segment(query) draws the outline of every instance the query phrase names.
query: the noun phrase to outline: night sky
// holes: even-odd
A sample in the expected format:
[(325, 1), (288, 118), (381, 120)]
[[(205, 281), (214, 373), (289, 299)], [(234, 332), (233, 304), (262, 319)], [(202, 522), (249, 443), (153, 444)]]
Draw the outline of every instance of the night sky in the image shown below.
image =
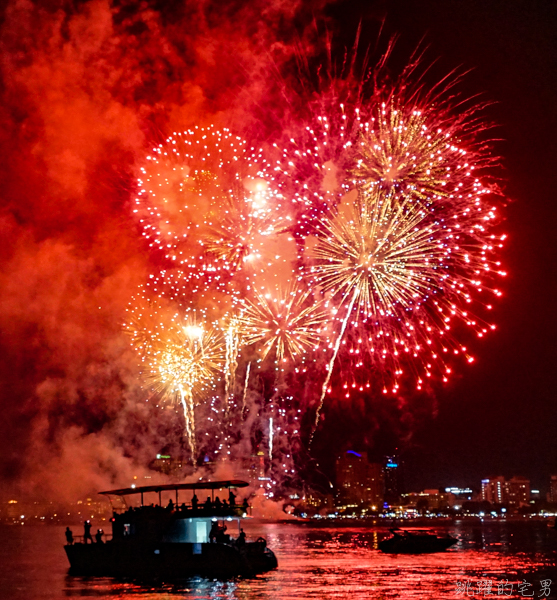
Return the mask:
[[(503, 289), (505, 294), (493, 314), (499, 330), (474, 346), (476, 363), (459, 370), (461, 376), (437, 393), (438, 417), (425, 420), (404, 450), (407, 484), (411, 489), (452, 485), (477, 485), (484, 476), (502, 474), (508, 477), (521, 474), (531, 478), (533, 487), (547, 488), (548, 474), (557, 472), (557, 381), (555, 363), (557, 321), (555, 307), (557, 245), (554, 230), (557, 206), (555, 200), (557, 140), (557, 37), (557, 6), (551, 2), (427, 2), (389, 2), (384, 5), (386, 35), (399, 34), (399, 50), (409, 52), (423, 40), (429, 48), (427, 54), (444, 71), (460, 66), (470, 71), (463, 84), (470, 95), (480, 92), (495, 103), (489, 115), (499, 126), (492, 135), (502, 140), (495, 147), (502, 159), (506, 193), (509, 199), (504, 226), (509, 235), (503, 255), (508, 274)], [(363, 9), (363, 24), (374, 20), (381, 11)], [(340, 5), (336, 14), (344, 13)]]
[[(377, 409), (376, 400), (357, 410), (328, 409), (316, 439), (313, 453), (329, 475), (336, 455), (345, 449), (366, 450), (376, 459), (400, 447), (406, 470), (406, 484), (410, 489), (465, 485), (476, 486), (487, 475), (526, 475), (535, 487), (546, 488), (549, 475), (557, 473), (557, 401), (555, 278), (557, 247), (555, 240), (557, 172), (557, 6), (551, 1), (440, 1), (394, 2), (238, 3), (146, 3), (141, 10), (132, 2), (41, 3), (40, 9), (12, 1), (2, 9), (0, 131), (2, 197), (0, 201), (0, 356), (0, 489), (72, 494), (128, 479), (176, 427), (166, 413), (156, 418), (142, 405), (136, 362), (121, 331), (122, 317), (132, 292), (153, 268), (131, 214), (134, 169), (146, 146), (166, 132), (209, 117), (254, 126), (242, 112), (247, 104), (263, 111), (269, 102), (269, 72), (291, 69), (298, 48), (308, 52), (317, 45), (312, 28), (313, 18), (331, 33), (335, 58), (352, 46), (359, 23), (362, 29), (360, 48), (371, 48), (370, 57), (377, 57), (390, 38), (398, 36), (390, 65), (395, 73), (418, 46), (426, 48), (424, 61), (436, 62), (427, 76), (433, 82), (454, 69), (469, 71), (459, 89), (493, 102), (486, 114), (496, 125), (494, 151), (501, 156), (503, 187), (509, 200), (502, 227), (508, 236), (502, 259), (508, 274), (492, 314), (498, 329), (473, 345), (474, 365), (459, 365), (456, 377), (429, 397), (411, 398), (396, 410)], [(376, 411), (379, 418), (361, 418), (360, 410)]]

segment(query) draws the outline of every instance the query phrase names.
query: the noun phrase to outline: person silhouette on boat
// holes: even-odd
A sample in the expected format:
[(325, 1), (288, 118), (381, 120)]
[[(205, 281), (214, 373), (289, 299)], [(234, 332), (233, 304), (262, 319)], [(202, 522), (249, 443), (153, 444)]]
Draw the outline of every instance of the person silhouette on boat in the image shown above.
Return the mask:
[(66, 527), (65, 534), (66, 540), (68, 545), (73, 545), (74, 539), (72, 530), (68, 527)]
[(225, 524), (222, 526), (218, 527), (218, 532), (216, 536), (216, 542), (219, 543), (223, 544), (225, 543), (229, 543), (230, 539), (230, 537), (226, 532), (227, 528)]
[(223, 499), (222, 504), (222, 510), (225, 512), (229, 511), (228, 510), (228, 504), (226, 500), (227, 499)]
[(214, 508), (218, 511), (220, 511), (222, 507), (222, 504), (220, 499), (219, 496), (216, 496), (214, 502)]
[(210, 529), (209, 537), (210, 543), (214, 543), (216, 542), (220, 532), (220, 528), (217, 522), (215, 520), (212, 524), (211, 531)]
[(229, 495), (229, 504), (231, 508), (234, 508), (236, 504), (236, 497), (234, 493), (230, 490)]
[(212, 504), (210, 496), (209, 498), (208, 496), (204, 504), (204, 508), (207, 510), (211, 510), (212, 508)]
[(101, 544), (104, 543), (102, 537), (104, 535), (104, 531), (102, 529), (98, 529), (95, 535), (96, 544), (97, 543)]
[(93, 539), (91, 535), (91, 524), (89, 520), (88, 520), (84, 522), (84, 535), (83, 539), (84, 543), (88, 543), (89, 539), (93, 544)]
[(240, 533), (238, 538), (237, 539), (236, 543), (238, 547), (244, 547), (246, 543), (246, 535), (243, 529), (240, 529)]
[(198, 498), (195, 493), (194, 493), (191, 500), (192, 511), (196, 511), (198, 507)]
[(166, 509), (168, 512), (172, 512), (174, 508), (174, 504), (172, 498), (170, 498), (167, 506)]
[(249, 508), (248, 497), (244, 498), (243, 505), (242, 505), (244, 512), (248, 513), (247, 512)]

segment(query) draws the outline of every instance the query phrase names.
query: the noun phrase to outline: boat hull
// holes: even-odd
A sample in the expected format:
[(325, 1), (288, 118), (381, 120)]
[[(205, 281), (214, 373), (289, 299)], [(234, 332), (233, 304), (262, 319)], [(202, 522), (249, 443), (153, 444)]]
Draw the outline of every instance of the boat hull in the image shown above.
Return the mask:
[(423, 554), (441, 552), (456, 544), (458, 540), (450, 537), (442, 538), (434, 536), (395, 536), (379, 543), (378, 547), (382, 552), (393, 554)]
[(82, 544), (66, 545), (65, 550), (70, 563), (70, 573), (77, 575), (100, 576), (118, 576), (148, 578), (158, 577), (179, 578), (197, 575), (224, 577), (239, 575), (251, 575), (277, 568), (277, 559), (271, 550), (254, 544), (247, 544), (240, 549), (231, 545), (211, 543), (198, 544), (186, 543), (163, 543), (147, 545), (141, 544), (108, 542), (104, 544)]

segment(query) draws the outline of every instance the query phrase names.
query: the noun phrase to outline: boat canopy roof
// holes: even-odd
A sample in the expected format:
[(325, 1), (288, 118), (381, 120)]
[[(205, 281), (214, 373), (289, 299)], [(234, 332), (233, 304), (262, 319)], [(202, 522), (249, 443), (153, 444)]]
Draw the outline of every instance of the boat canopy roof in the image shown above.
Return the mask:
[(226, 480), (224, 481), (200, 481), (192, 483), (169, 484), (146, 486), (119, 489), (99, 492), (100, 494), (108, 496), (112, 495), (119, 496), (125, 496), (135, 494), (142, 494), (150, 492), (155, 492), (189, 490), (214, 490), (226, 488), (228, 489), (235, 488), (242, 488), (247, 487), (250, 483), (240, 480)]

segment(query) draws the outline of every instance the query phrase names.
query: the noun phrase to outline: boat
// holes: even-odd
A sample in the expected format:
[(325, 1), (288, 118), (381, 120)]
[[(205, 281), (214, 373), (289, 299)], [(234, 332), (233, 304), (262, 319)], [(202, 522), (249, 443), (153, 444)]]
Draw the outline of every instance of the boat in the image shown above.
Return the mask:
[[(181, 578), (196, 575), (216, 577), (249, 576), (277, 568), (277, 559), (262, 537), (252, 542), (247, 540), (241, 528), (241, 519), (247, 517), (250, 507), (246, 500), (240, 507), (235, 502), (234, 489), (247, 487), (249, 483), (239, 480), (228, 480), (135, 487), (98, 492), (109, 498), (113, 507), (112, 535), (106, 536), (99, 530), (94, 543), (88, 525), (85, 529), (86, 535), (74, 537), (68, 527), (65, 549), (70, 565), (70, 573), (76, 575), (145, 578)], [(221, 502), (214, 494), (220, 490), (228, 490), (230, 502)], [(209, 491), (211, 496), (203, 504), (198, 501), (196, 491)], [(179, 504), (179, 492), (190, 491), (189, 503)], [(175, 503), (171, 498), (167, 506), (162, 506), (162, 494), (174, 494)], [(140, 496), (140, 506), (128, 506), (127, 498)], [(146, 504), (143, 500), (151, 498), (153, 493), (159, 504)], [(115, 509), (112, 501), (117, 497), (124, 506)], [(235, 538), (227, 528), (237, 527), (238, 534)]]
[(395, 528), (390, 529), (392, 536), (378, 544), (379, 549), (385, 553), (400, 554), (412, 554), (433, 553), (443, 551), (457, 543), (459, 540), (448, 535), (444, 536), (440, 536), (428, 530), (406, 530)]

